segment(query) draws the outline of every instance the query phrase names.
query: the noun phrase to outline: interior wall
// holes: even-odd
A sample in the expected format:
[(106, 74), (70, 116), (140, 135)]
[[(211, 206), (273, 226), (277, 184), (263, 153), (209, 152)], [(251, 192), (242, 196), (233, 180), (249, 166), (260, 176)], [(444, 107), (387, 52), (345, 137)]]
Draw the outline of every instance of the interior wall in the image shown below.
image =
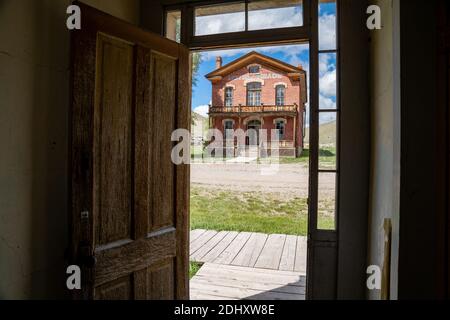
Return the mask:
[[(384, 219), (391, 219), (392, 227), (390, 286), (390, 295), (394, 300), (397, 296), (399, 233), (399, 203), (400, 191), (399, 187), (400, 177), (400, 130), (399, 71), (399, 10), (399, 0), (377, 0), (372, 2), (381, 8), (382, 29), (371, 31), (370, 61), (371, 113), (371, 160), (370, 205), (368, 255), (368, 265), (378, 265), (382, 270), (384, 261), (384, 231), (383, 227)], [(380, 299), (380, 290), (368, 290), (368, 299)]]
[(445, 297), (445, 268), (448, 262), (445, 257), (446, 244), (443, 238), (446, 234), (445, 211), (447, 194), (442, 176), (446, 173), (441, 165), (445, 158), (442, 151), (446, 144), (441, 141), (445, 134), (442, 130), (441, 122), (448, 116), (448, 106), (440, 104), (438, 98), (438, 53), (444, 51), (438, 49), (438, 38), (446, 39), (444, 34), (438, 34), (438, 1), (407, 0), (401, 2), (400, 12), (401, 48), (401, 69), (402, 73), (401, 84), (401, 177), (400, 200), (400, 226), (398, 292), (398, 299), (433, 299)]
[[(65, 298), (65, 271), (64, 252), (67, 246), (68, 231), (67, 222), (68, 166), (69, 55), (69, 32), (66, 28), (66, 9), (71, 0), (2, 0), (0, 4), (0, 115), (0, 144), (2, 148), (0, 159), (0, 299), (53, 298)], [(139, 0), (87, 0), (84, 2), (134, 23), (139, 23)]]

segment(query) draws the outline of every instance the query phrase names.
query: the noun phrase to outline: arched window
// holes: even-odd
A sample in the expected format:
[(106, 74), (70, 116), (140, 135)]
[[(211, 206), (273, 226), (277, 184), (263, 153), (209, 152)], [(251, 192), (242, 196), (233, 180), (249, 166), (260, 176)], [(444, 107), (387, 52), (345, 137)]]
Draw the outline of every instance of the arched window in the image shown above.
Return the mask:
[(275, 87), (276, 95), (276, 105), (279, 106), (285, 105), (285, 86), (283, 85), (278, 85)]
[(225, 106), (230, 107), (233, 105), (233, 88), (231, 87), (226, 87), (225, 90)]
[(261, 105), (261, 83), (259, 82), (252, 82), (247, 84), (247, 105), (250, 106), (257, 106)]

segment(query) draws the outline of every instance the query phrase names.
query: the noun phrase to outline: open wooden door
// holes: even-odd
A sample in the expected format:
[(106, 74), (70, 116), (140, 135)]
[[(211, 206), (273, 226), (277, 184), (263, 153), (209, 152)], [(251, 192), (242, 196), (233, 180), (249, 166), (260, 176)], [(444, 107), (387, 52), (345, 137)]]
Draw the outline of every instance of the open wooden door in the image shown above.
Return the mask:
[(177, 128), (190, 129), (190, 92), (189, 51), (182, 45), (143, 30), (78, 2), (81, 9), (82, 27), (72, 33), (72, 57), (73, 95), (71, 115), (71, 260), (82, 268), (82, 288), (76, 294), (77, 298), (88, 299), (188, 299), (188, 227), (189, 171), (188, 165), (175, 166), (171, 160), (171, 151), (175, 142), (171, 142), (171, 132)]

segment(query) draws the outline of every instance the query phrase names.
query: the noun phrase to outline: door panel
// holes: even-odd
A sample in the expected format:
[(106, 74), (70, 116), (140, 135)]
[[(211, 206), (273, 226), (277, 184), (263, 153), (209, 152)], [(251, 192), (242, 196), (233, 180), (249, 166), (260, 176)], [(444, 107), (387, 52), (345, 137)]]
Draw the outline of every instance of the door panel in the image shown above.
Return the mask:
[(190, 115), (189, 51), (181, 45), (128, 24), (80, 3), (82, 13), (82, 29), (72, 33), (72, 63), (73, 87), (71, 154), (71, 260), (82, 267), (82, 290), (76, 294), (76, 298), (93, 299), (188, 299), (188, 230), (189, 168), (186, 164), (175, 166), (171, 160), (171, 150), (174, 144), (171, 140), (171, 132), (177, 128), (189, 129)]

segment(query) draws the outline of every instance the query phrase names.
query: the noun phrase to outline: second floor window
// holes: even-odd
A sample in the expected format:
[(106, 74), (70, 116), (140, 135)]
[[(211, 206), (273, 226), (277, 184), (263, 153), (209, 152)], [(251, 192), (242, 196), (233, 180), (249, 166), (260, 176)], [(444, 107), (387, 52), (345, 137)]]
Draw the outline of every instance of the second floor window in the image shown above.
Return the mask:
[(247, 105), (250, 106), (257, 106), (261, 105), (261, 83), (257, 82), (247, 83)]
[(233, 105), (233, 88), (231, 87), (226, 87), (225, 90), (225, 106), (230, 107)]
[(284, 85), (277, 85), (275, 90), (276, 92), (276, 104), (277, 106), (281, 106), (285, 104), (285, 89)]

